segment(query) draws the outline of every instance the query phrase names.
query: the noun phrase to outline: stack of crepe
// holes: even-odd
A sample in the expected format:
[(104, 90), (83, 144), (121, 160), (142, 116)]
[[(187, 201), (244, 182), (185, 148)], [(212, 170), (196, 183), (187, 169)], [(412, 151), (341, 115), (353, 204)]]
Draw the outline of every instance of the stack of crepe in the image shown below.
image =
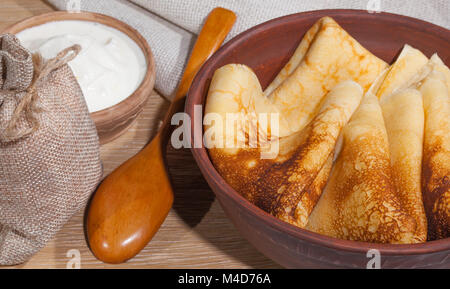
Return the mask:
[[(419, 51), (407, 45), (392, 66), (373, 55), (356, 41), (331, 18), (327, 17), (321, 19), (307, 32), (291, 59), (264, 92), (251, 68), (237, 64), (226, 65), (215, 72), (210, 86), (205, 109), (205, 142), (216, 169), (233, 188), (261, 209), (293, 225), (337, 238), (380, 243), (419, 243), (427, 240), (448, 237), (450, 214), (449, 177), (450, 165), (449, 112), (450, 71), (436, 55), (429, 60)], [(240, 116), (232, 125), (226, 125), (231, 114)], [(273, 145), (277, 153), (265, 156), (266, 149), (273, 153)], [(274, 122), (260, 115), (270, 115)]]

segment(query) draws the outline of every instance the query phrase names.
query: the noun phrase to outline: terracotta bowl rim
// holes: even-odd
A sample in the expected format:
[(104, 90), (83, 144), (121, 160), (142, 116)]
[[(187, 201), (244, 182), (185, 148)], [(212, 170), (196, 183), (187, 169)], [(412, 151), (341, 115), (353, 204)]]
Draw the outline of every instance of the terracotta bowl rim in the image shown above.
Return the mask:
[[(142, 99), (142, 94), (150, 93), (154, 87), (156, 70), (154, 57), (150, 47), (146, 40), (136, 29), (116, 18), (106, 15), (98, 13), (81, 11), (81, 12), (55, 11), (32, 16), (22, 20), (5, 28), (1, 33), (10, 33), (15, 34), (28, 28), (50, 22), (77, 20), (82, 21), (87, 21), (99, 23), (120, 31), (126, 35), (139, 46), (146, 60), (147, 71), (142, 81), (136, 90), (126, 98), (120, 102), (114, 105), (98, 111), (90, 112), (92, 118), (94, 119), (97, 126), (101, 126), (106, 124), (113, 123), (122, 118), (131, 114), (136, 114), (135, 110), (146, 101)], [(27, 26), (21, 29), (23, 25)]]
[[(230, 186), (217, 171), (211, 161), (206, 148), (202, 145), (202, 148), (191, 148), (192, 153), (200, 169), (212, 188), (211, 182), (218, 188), (213, 192), (228, 198), (254, 216), (275, 229), (298, 239), (329, 248), (348, 252), (365, 253), (372, 249), (378, 249), (382, 255), (411, 255), (428, 254), (442, 251), (450, 250), (450, 238), (418, 244), (383, 244), (344, 240), (331, 237), (305, 230), (280, 220), (249, 202)], [(450, 31), (435, 24), (411, 17), (391, 13), (383, 12), (372, 14), (365, 10), (343, 9), (326, 9), (296, 13), (273, 19), (253, 27), (241, 33), (228, 42), (213, 55), (203, 66), (194, 79), (186, 100), (185, 112), (194, 120), (194, 105), (200, 104), (205, 105), (200, 101), (202, 97), (198, 92), (201, 88), (200, 83), (206, 81), (205, 69), (212, 65), (230, 50), (237, 46), (246, 39), (275, 26), (294, 21), (299, 17), (303, 17), (344, 16), (353, 17), (375, 15), (379, 21), (387, 20), (403, 25), (415, 26), (427, 30), (439, 31), (450, 38)], [(191, 140), (194, 144), (194, 122), (192, 122)]]

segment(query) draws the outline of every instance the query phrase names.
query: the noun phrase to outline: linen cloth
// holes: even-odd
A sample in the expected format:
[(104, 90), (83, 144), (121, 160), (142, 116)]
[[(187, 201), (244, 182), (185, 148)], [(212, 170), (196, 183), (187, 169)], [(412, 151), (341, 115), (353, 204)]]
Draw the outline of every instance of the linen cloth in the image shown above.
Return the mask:
[(238, 34), (253, 26), (274, 18), (299, 12), (322, 9), (356, 9), (369, 10), (373, 13), (382, 11), (416, 17), (450, 29), (450, 0), (411, 0), (405, 1), (391, 0), (253, 0), (114, 0), (47, 0), (58, 9), (62, 10), (75, 9), (79, 8), (83, 11), (90, 11), (110, 15), (127, 23), (136, 29), (146, 38), (155, 56), (157, 69), (156, 84), (155, 88), (168, 99), (172, 99), (173, 94), (180, 79), (191, 48), (209, 11), (218, 6), (233, 10), (237, 15), (237, 21), (226, 41)]

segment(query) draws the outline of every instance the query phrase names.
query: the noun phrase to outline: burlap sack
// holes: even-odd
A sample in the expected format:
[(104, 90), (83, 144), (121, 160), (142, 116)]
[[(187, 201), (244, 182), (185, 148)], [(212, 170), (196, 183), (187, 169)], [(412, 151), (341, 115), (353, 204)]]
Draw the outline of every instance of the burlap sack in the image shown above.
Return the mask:
[(74, 58), (80, 50), (80, 46), (74, 46), (63, 51), (54, 59), (44, 62), (21, 46), (14, 35), (0, 35), (0, 265), (13, 265), (25, 262), (51, 239), (74, 214), (84, 207), (90, 195), (101, 179), (102, 169), (99, 153), (99, 142), (94, 123), (91, 119), (81, 90), (67, 62)]

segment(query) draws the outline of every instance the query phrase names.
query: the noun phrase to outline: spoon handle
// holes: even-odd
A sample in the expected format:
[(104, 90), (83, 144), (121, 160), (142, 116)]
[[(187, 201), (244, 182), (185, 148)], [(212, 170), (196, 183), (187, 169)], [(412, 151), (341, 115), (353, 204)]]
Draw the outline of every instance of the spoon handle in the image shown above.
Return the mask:
[(205, 62), (219, 49), (235, 22), (236, 16), (232, 11), (219, 7), (217, 7), (210, 12), (192, 50), (191, 54), (174, 98), (161, 128), (161, 133), (165, 138), (169, 135), (164, 133), (169, 128), (171, 127), (170, 122), (173, 114), (184, 110), (184, 101), (190, 87), (195, 76)]
[(93, 197), (87, 212), (87, 234), (90, 247), (95, 256), (106, 263), (122, 263), (132, 258), (140, 252), (152, 238), (164, 221), (172, 206), (173, 200), (173, 191), (165, 164), (164, 153), (171, 129), (170, 120), (175, 113), (183, 110), (185, 97), (190, 86), (196, 74), (205, 61), (220, 47), (235, 22), (236, 17), (233, 12), (223, 8), (215, 8), (210, 13), (195, 44), (176, 94), (160, 130), (151, 142), (139, 153), (127, 161), (105, 178)]

